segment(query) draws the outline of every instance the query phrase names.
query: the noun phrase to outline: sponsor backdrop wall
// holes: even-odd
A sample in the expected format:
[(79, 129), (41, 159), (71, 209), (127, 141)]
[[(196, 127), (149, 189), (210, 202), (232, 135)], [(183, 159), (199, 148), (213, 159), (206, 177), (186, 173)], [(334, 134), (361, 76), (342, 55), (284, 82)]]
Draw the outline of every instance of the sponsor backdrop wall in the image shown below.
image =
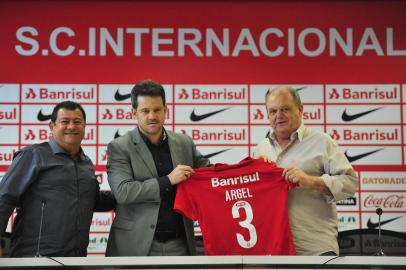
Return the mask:
[[(256, 144), (265, 136), (269, 129), (264, 104), (264, 95), (267, 90), (279, 85), (291, 85), (298, 90), (305, 106), (304, 121), (307, 126), (329, 133), (338, 143), (358, 172), (360, 188), (354, 197), (339, 203), (339, 230), (376, 227), (377, 217), (374, 210), (380, 206), (383, 210), (384, 229), (406, 232), (406, 136), (406, 4), (401, 1), (239, 1), (235, 2), (209, 1), (178, 1), (1, 1), (0, 9), (0, 178), (11, 163), (13, 154), (21, 147), (49, 139), (49, 116), (55, 103), (68, 99), (82, 103), (88, 115), (88, 124), (83, 149), (94, 160), (102, 189), (109, 189), (105, 168), (107, 143), (136, 126), (130, 111), (129, 89), (139, 80), (150, 78), (162, 83), (166, 90), (169, 109), (165, 128), (190, 135), (202, 153), (211, 157), (212, 162), (234, 163), (252, 154)], [(103, 254), (114, 213), (96, 213), (91, 230), (89, 252), (94, 255)]]

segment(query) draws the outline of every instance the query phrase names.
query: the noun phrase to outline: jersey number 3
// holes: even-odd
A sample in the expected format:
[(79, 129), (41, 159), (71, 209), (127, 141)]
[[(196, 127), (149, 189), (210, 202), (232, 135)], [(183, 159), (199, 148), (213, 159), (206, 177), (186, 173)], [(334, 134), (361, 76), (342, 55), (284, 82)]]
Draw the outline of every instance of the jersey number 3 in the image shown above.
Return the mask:
[(251, 223), (253, 219), (253, 213), (251, 205), (246, 201), (238, 201), (236, 202), (235, 202), (232, 208), (232, 215), (234, 219), (236, 219), (240, 217), (240, 212), (239, 210), (241, 209), (245, 211), (245, 216), (246, 216), (245, 220), (239, 221), (239, 225), (243, 228), (247, 229), (249, 233), (249, 239), (245, 240), (243, 235), (239, 233), (236, 233), (237, 240), (239, 245), (243, 248), (250, 248), (254, 247), (257, 242), (257, 233), (255, 228)]

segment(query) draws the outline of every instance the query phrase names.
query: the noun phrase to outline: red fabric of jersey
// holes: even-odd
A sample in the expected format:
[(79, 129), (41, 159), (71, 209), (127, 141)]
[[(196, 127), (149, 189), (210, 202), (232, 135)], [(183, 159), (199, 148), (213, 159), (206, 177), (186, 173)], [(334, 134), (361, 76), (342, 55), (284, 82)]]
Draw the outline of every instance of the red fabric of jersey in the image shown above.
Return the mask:
[(282, 177), (283, 169), (277, 167), (275, 163), (267, 163), (260, 159), (247, 158), (237, 164), (225, 165), (196, 169), (191, 178), (178, 185), (174, 209), (193, 220), (198, 220), (202, 231), (205, 255), (295, 255), (294, 247), (288, 218), (287, 203), (288, 190), (291, 186)]

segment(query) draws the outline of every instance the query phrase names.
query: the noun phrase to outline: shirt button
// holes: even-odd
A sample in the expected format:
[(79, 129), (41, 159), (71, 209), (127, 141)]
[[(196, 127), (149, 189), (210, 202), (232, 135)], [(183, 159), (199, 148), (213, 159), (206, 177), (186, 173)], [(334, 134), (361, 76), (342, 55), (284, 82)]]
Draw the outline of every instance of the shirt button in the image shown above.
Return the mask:
[(153, 225), (150, 225), (151, 230), (152, 229), (155, 229), (155, 225), (151, 224)]

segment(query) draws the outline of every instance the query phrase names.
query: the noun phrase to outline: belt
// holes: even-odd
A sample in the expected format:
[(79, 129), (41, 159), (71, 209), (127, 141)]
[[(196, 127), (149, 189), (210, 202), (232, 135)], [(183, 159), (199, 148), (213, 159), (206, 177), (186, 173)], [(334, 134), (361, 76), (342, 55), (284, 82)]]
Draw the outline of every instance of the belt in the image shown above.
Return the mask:
[(183, 233), (179, 233), (170, 231), (156, 231), (154, 235), (154, 240), (158, 241), (159, 242), (166, 242), (170, 240), (174, 240), (183, 237), (184, 235)]

